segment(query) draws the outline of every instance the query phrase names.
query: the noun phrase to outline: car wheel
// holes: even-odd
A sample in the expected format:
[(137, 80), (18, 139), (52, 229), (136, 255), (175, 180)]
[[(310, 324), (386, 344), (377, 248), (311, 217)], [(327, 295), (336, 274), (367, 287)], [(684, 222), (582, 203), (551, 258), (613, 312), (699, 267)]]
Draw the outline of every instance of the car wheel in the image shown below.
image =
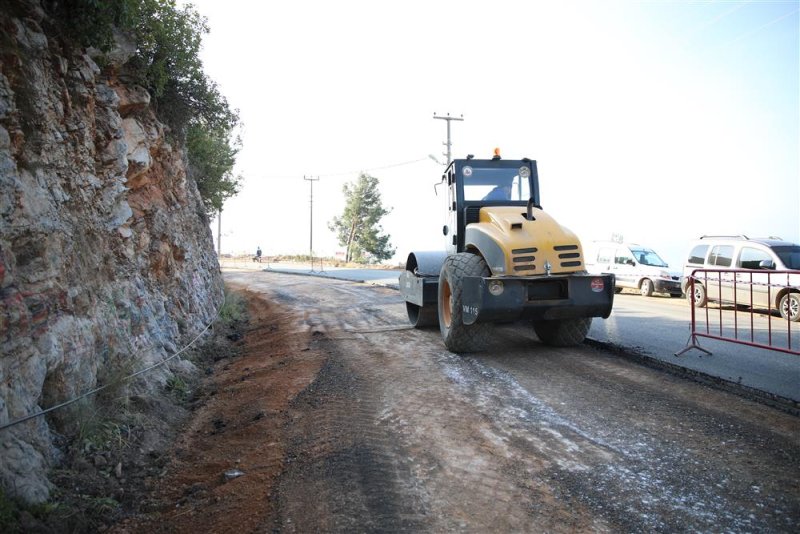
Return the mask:
[(800, 293), (788, 293), (781, 298), (779, 308), (781, 316), (785, 319), (795, 322), (800, 321)]
[(623, 288), (621, 287), (615, 287), (614, 290), (615, 293), (618, 294), (622, 292)]
[(688, 285), (686, 295), (691, 304), (693, 298), (695, 307), (702, 307), (706, 306), (707, 302), (707, 298), (706, 291), (703, 285), (697, 281), (695, 281), (693, 291), (691, 285)]
[(642, 296), (648, 297), (652, 296), (653, 292), (653, 286), (652, 282), (648, 279), (643, 279), (640, 285), (640, 292)]

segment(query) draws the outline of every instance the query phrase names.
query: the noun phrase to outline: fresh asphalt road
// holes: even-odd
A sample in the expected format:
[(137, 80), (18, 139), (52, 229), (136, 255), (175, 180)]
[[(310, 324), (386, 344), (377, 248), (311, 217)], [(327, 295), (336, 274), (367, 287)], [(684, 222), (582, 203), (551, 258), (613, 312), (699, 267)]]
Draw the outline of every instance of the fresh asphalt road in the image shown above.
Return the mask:
[[(612, 315), (607, 319), (595, 319), (588, 337), (599, 342), (613, 345), (623, 350), (746, 387), (798, 403), (800, 399), (800, 356), (741, 344), (704, 338), (698, 340), (701, 347), (711, 352), (710, 356), (694, 347), (680, 356), (674, 355), (687, 346), (690, 335), (690, 309), (686, 299), (656, 296), (644, 297), (627, 291), (616, 295)], [(259, 267), (268, 270), (372, 283), (396, 288), (401, 270), (356, 269), (315, 266), (313, 271), (310, 265), (277, 263)], [(792, 337), (793, 347), (800, 347), (800, 323), (792, 323), (796, 330)], [(785, 338), (785, 322), (773, 319), (773, 328), (783, 328)], [(764, 317), (757, 314), (755, 319), (764, 323)]]
[[(697, 338), (698, 345), (712, 354), (693, 348), (678, 356), (674, 356), (690, 344), (691, 322), (691, 309), (686, 299), (655, 296), (649, 297), (626, 292), (616, 295), (612, 315), (607, 319), (594, 319), (589, 338), (618, 346), (626, 350), (670, 364), (675, 365), (797, 402), (800, 401), (800, 356), (773, 350), (758, 348), (736, 343), (705, 338)], [(780, 344), (782, 332), (785, 341), (787, 323), (776, 316), (772, 320), (773, 344)], [(749, 339), (749, 313), (739, 311), (740, 338)], [(763, 314), (755, 314), (754, 319), (758, 340), (766, 341), (763, 331), (766, 320)], [(800, 344), (800, 324), (793, 322), (792, 346), (795, 351)], [(719, 308), (709, 307), (710, 333), (716, 333), (714, 319), (719, 313)], [(734, 310), (724, 309), (723, 324), (732, 325)], [(698, 331), (704, 331), (705, 308), (698, 311)], [(725, 327), (724, 337), (733, 337), (732, 329)]]

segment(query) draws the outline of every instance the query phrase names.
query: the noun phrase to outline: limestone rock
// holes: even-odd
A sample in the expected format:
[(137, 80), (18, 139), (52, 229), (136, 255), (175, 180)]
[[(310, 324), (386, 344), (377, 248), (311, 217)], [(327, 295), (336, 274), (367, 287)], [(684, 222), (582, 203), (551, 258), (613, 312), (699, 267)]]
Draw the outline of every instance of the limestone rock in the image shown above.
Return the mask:
[[(222, 282), (209, 228), (203, 216), (197, 187), (186, 175), (184, 150), (167, 137), (168, 129), (158, 121), (145, 88), (127, 85), (116, 74), (134, 51), (120, 35), (115, 49), (98, 67), (99, 55), (61, 46), (60, 36), (46, 33), (52, 28), (39, 0), (17, 0), (22, 18), (14, 19), (10, 10), (0, 9), (3, 55), (0, 64), (0, 355), (0, 426), (74, 397), (97, 386), (99, 373), (144, 368), (165, 358), (201, 331), (223, 301)], [(46, 472), (59, 458), (48, 424), (60, 432), (73, 424), (68, 411), (56, 410), (45, 420), (42, 416), (0, 432), (0, 483), (7, 494), (33, 503), (47, 500), (51, 488)], [(141, 393), (161, 388), (172, 372), (189, 373), (198, 371), (179, 358), (140, 377)], [(118, 478), (121, 468), (108, 463)]]
[(117, 86), (116, 89), (119, 99), (119, 113), (123, 118), (148, 109), (151, 100), (150, 95), (146, 89), (140, 86), (134, 86), (130, 87), (122, 86)]
[(122, 127), (124, 134), (124, 140), (127, 147), (127, 151), (126, 155), (128, 164), (128, 170), (126, 174), (127, 179), (133, 183), (140, 185), (149, 181), (144, 177), (136, 180), (148, 171), (151, 165), (149, 137), (142, 124), (135, 118), (125, 118), (122, 123)]

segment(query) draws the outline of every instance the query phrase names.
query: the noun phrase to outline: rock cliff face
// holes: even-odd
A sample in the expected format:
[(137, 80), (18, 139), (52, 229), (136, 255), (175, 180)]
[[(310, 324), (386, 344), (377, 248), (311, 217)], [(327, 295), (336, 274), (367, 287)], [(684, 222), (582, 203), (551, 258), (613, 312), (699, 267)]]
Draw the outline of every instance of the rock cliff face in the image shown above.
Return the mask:
[[(222, 283), (210, 233), (195, 183), (187, 177), (184, 152), (171, 141), (152, 111), (148, 91), (120, 83), (113, 64), (101, 69), (85, 50), (70, 50), (42, 29), (45, 15), (35, 0), (11, 10), (0, 9), (0, 426), (76, 397), (106, 381), (114, 372), (135, 371), (164, 359), (203, 329), (214, 317), (223, 299)], [(64, 410), (58, 411), (0, 430), (0, 480), (7, 493), (34, 502), (48, 498), (46, 471), (58, 459), (54, 440)], [(144, 391), (163, 386), (171, 372), (168, 365), (188, 365), (178, 358), (138, 378), (137, 387)], [(116, 50), (111, 61), (126, 61), (124, 50)]]

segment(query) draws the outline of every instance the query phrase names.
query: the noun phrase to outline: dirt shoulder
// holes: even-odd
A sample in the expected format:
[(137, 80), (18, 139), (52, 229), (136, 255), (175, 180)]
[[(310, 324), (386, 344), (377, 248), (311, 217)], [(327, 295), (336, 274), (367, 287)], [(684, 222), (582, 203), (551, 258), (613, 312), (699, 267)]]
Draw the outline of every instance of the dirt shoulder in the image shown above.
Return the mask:
[(293, 328), (296, 318), (293, 311), (287, 311), (251, 292), (244, 292), (249, 316), (249, 326), (245, 332), (240, 357), (219, 360), (203, 387), (202, 401), (176, 441), (164, 475), (149, 481), (157, 504), (149, 515), (126, 521), (114, 528), (115, 532), (251, 532), (270, 523), (275, 514), (273, 491), (286, 459), (286, 428), (290, 425), (289, 402), (313, 380), (326, 357), (315, 345), (308, 332), (299, 332)]

